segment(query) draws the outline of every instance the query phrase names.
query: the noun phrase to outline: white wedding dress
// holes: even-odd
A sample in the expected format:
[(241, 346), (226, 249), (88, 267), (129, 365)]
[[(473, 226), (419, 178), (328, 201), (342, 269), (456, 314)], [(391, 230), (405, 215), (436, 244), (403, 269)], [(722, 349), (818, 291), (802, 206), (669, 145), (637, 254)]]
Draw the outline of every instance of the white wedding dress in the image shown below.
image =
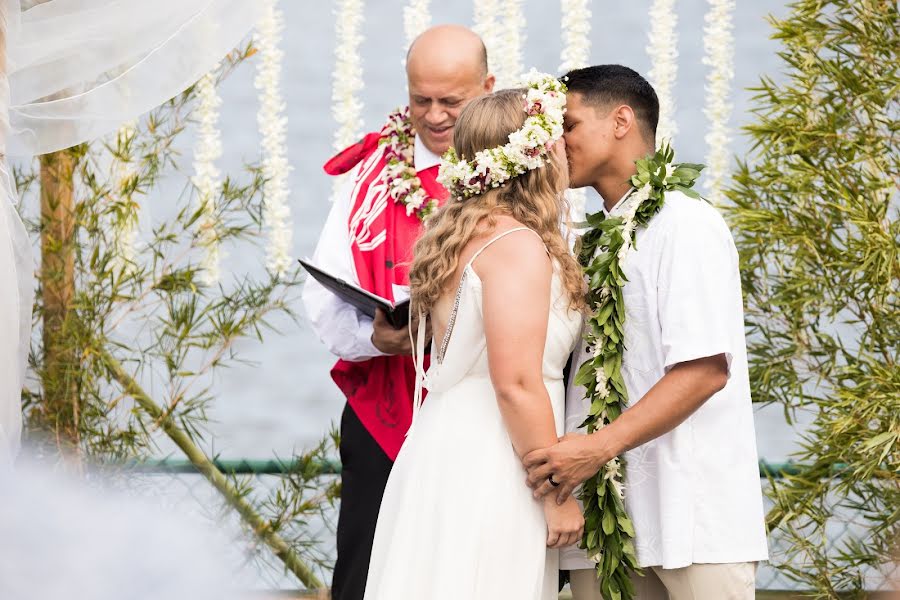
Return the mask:
[[(480, 249), (464, 269), (444, 340), (428, 371), (425, 384), (429, 393), (394, 464), (381, 505), (369, 569), (365, 600), (548, 600), (558, 598), (558, 551), (546, 549), (547, 530), (541, 502), (534, 500), (526, 483), (526, 473), (513, 448), (497, 404), (490, 377), (482, 315), (482, 284), (472, 265), (482, 250), (498, 238), (525, 228), (516, 228), (496, 237)], [(558, 434), (563, 432), (564, 392), (563, 369), (580, 333), (581, 315), (568, 309), (568, 298), (556, 267), (552, 277), (552, 300), (543, 360), (543, 377), (551, 400)]]

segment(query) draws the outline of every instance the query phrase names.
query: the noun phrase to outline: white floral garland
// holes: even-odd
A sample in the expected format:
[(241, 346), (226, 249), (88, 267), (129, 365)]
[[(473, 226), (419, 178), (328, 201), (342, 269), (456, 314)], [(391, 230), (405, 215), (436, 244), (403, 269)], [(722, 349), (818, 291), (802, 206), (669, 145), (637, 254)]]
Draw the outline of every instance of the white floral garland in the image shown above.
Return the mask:
[(562, 30), (563, 46), (559, 71), (564, 72), (587, 66), (589, 60), (590, 46), (591, 13), (588, 0), (561, 0), (562, 18)]
[(708, 198), (713, 205), (720, 205), (724, 198), (721, 186), (728, 176), (729, 166), (729, 155), (728, 151), (729, 133), (728, 123), (732, 112), (732, 106), (729, 97), (734, 74), (733, 15), (735, 4), (734, 0), (709, 0), (709, 10), (705, 16), (704, 39), (705, 56), (702, 63), (711, 67), (706, 80), (706, 97), (707, 103), (704, 112), (710, 122), (710, 129), (705, 138), (708, 145), (707, 162), (708, 166), (707, 175), (704, 182)]
[(363, 4), (361, 0), (340, 0), (339, 7), (336, 16), (336, 61), (333, 79), (333, 115), (338, 125), (334, 142), (335, 150), (340, 151), (358, 140), (361, 135), (363, 124), (361, 114), (362, 104), (357, 95), (363, 88), (362, 69), (359, 48), (363, 40), (362, 30), (363, 20)]
[(504, 17), (500, 24), (498, 44), (493, 49), (497, 67), (494, 73), (497, 79), (496, 85), (498, 90), (513, 87), (524, 70), (523, 61), (523, 48), (525, 41), (525, 32), (526, 23), (522, 6), (522, 0), (507, 0), (503, 3)]
[(277, 7), (277, 0), (263, 0), (265, 4), (255, 35), (255, 43), (260, 55), (254, 84), (259, 93), (260, 104), (257, 119), (262, 138), (262, 172), (266, 180), (263, 186), (265, 204), (263, 213), (264, 225), (268, 231), (267, 266), (271, 273), (281, 276), (292, 266), (292, 232), (290, 210), (287, 200), (289, 195), (288, 177), (291, 169), (287, 159), (286, 138), (287, 118), (285, 114), (287, 107), (280, 91), (281, 69), (283, 52), (280, 48), (281, 32), (284, 27), (283, 14)]
[(660, 107), (657, 131), (657, 145), (661, 145), (664, 139), (673, 140), (678, 128), (674, 119), (675, 108), (674, 89), (677, 73), (677, 16), (674, 8), (675, 0), (654, 0), (649, 16), (651, 27), (647, 49), (652, 64), (649, 73), (649, 78), (657, 93)]
[[(589, 8), (588, 0), (561, 0), (562, 18), (562, 30), (563, 46), (559, 70), (564, 73), (573, 69), (582, 68), (588, 65), (590, 53), (590, 38), (591, 18), (592, 14)], [(574, 222), (579, 222), (583, 220), (586, 210), (586, 188), (566, 189), (566, 197), (570, 210), (570, 219)]]
[(528, 115), (522, 128), (510, 134), (508, 143), (503, 146), (478, 151), (471, 162), (460, 159), (452, 148), (443, 156), (438, 178), (454, 199), (461, 200), (484, 192), (489, 189), (499, 187), (509, 180), (529, 170), (539, 168), (548, 160), (550, 148), (563, 134), (563, 118), (565, 111), (565, 85), (554, 76), (538, 72), (533, 69), (524, 78), (524, 86), (527, 90), (523, 109)]
[(489, 65), (489, 69), (495, 69), (497, 61), (495, 57), (499, 56), (497, 47), (499, 43), (500, 29), (500, 25), (499, 0), (474, 0), (474, 18), (473, 31), (480, 36), (487, 50)]
[(415, 38), (431, 25), (430, 7), (430, 0), (409, 0), (409, 4), (403, 9), (403, 18), (406, 41), (405, 49), (408, 50)]
[(217, 229), (217, 222), (215, 202), (221, 182), (220, 172), (215, 163), (222, 154), (222, 145), (218, 125), (218, 107), (222, 104), (216, 88), (216, 75), (214, 70), (202, 77), (196, 84), (197, 96), (197, 105), (195, 111), (198, 123), (198, 133), (194, 151), (194, 174), (192, 182), (197, 191), (197, 203), (202, 215), (197, 222), (199, 243), (203, 250), (200, 275), (201, 281), (207, 285), (213, 285), (219, 281), (220, 244)]

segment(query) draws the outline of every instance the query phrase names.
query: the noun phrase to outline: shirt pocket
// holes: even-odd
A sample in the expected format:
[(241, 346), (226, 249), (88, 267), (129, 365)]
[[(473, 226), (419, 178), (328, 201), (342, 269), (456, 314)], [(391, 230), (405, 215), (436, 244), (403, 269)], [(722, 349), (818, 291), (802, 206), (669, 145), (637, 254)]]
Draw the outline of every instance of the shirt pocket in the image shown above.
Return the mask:
[(652, 355), (653, 349), (650, 333), (651, 321), (649, 308), (646, 295), (642, 293), (623, 293), (623, 299), (625, 303), (625, 349), (623, 355), (623, 367), (634, 371), (647, 372), (652, 370), (655, 362)]

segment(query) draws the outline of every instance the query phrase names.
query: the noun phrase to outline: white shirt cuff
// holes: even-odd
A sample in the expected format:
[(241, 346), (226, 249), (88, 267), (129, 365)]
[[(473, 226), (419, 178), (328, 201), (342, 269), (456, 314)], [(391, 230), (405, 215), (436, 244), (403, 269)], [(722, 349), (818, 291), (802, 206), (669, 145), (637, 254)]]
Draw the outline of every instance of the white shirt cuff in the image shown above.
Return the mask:
[(364, 317), (360, 320), (357, 332), (357, 337), (356, 346), (362, 356), (349, 362), (359, 362), (367, 360), (370, 358), (388, 355), (376, 348), (372, 341), (372, 337), (374, 329), (372, 320)]

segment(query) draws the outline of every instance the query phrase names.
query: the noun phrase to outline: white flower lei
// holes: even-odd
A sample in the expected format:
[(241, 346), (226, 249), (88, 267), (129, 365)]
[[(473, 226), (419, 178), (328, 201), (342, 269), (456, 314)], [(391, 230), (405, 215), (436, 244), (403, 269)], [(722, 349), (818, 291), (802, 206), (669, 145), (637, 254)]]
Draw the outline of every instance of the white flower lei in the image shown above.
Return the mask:
[(526, 23), (522, 7), (522, 0), (507, 0), (503, 3), (504, 17), (500, 24), (500, 29), (496, 47), (492, 50), (497, 58), (496, 62), (497, 66), (495, 73), (497, 80), (496, 85), (499, 90), (513, 86), (518, 75), (523, 72), (523, 47), (525, 39), (524, 31)]
[(286, 106), (280, 91), (281, 67), (283, 52), (279, 47), (283, 26), (283, 14), (276, 8), (277, 0), (265, 0), (265, 8), (256, 32), (256, 42), (260, 55), (257, 74), (254, 84), (260, 92), (260, 104), (257, 119), (262, 137), (263, 160), (262, 171), (266, 179), (263, 189), (265, 199), (264, 220), (269, 233), (269, 241), (267, 250), (269, 271), (281, 276), (291, 267), (292, 228), (290, 221), (290, 210), (287, 200), (289, 193), (288, 178), (291, 168), (287, 160), (286, 143), (287, 118), (285, 114)]
[(217, 93), (215, 71), (210, 71), (197, 82), (197, 103), (196, 112), (199, 128), (194, 154), (194, 175), (191, 180), (198, 192), (198, 205), (203, 214), (198, 221), (198, 236), (200, 245), (204, 249), (200, 277), (205, 284), (212, 285), (219, 281), (219, 266), (220, 252), (215, 211), (215, 202), (220, 184), (220, 172), (214, 163), (222, 154), (221, 138), (217, 126), (221, 100)]
[(359, 139), (363, 124), (361, 114), (362, 104), (356, 95), (363, 87), (361, 59), (359, 53), (359, 47), (362, 41), (363, 5), (361, 0), (341, 0), (336, 17), (336, 63), (333, 78), (333, 115), (339, 126), (335, 135), (334, 146), (335, 150), (342, 150)]
[[(562, 14), (562, 27), (563, 49), (561, 55), (561, 63), (559, 70), (563, 72), (587, 66), (590, 53), (590, 41), (591, 13), (587, 0), (562, 0), (561, 4)], [(574, 222), (580, 222), (584, 218), (586, 206), (586, 188), (567, 189), (565, 194), (570, 208), (570, 219)]]
[(677, 126), (674, 119), (675, 106), (674, 89), (677, 72), (677, 16), (674, 10), (675, 0), (654, 0), (649, 17), (651, 28), (647, 50), (652, 64), (649, 74), (649, 78), (658, 95), (659, 103), (659, 123), (657, 129), (657, 141), (660, 146), (663, 139), (672, 140), (677, 132)]
[(585, 67), (589, 61), (590, 45), (591, 12), (587, 0), (562, 0), (561, 4), (562, 12), (562, 27), (563, 47), (561, 59), (560, 71), (565, 72), (573, 69)]
[(408, 6), (404, 7), (403, 12), (404, 29), (406, 40), (405, 48), (408, 49), (417, 36), (430, 26), (431, 19), (429, 11), (430, 0), (409, 0)]
[[(362, 103), (356, 94), (363, 89), (362, 68), (359, 50), (363, 37), (361, 32), (364, 18), (362, 0), (341, 0), (335, 18), (335, 67), (333, 75), (332, 112), (338, 127), (336, 131), (333, 145), (336, 151), (342, 150), (359, 139), (363, 128)], [(343, 176), (333, 178), (332, 201), (334, 201), (343, 182)]]
[(390, 196), (394, 202), (406, 205), (406, 215), (415, 214), (423, 222), (437, 207), (438, 203), (436, 199), (430, 199), (422, 185), (414, 165), (414, 144), (415, 132), (410, 119), (408, 107), (403, 107), (391, 114), (381, 132), (381, 144), (386, 145), (385, 154), (386, 161), (384, 180)]
[(452, 197), (458, 200), (467, 198), (501, 186), (511, 179), (529, 170), (541, 167), (548, 159), (550, 148), (563, 134), (563, 118), (565, 111), (565, 85), (555, 77), (532, 70), (525, 77), (524, 110), (528, 115), (522, 128), (511, 134), (506, 145), (477, 152), (471, 162), (460, 159), (452, 148), (443, 156), (438, 181), (450, 191)]
[(474, 22), (473, 29), (481, 38), (486, 47), (490, 65), (489, 68), (495, 68), (491, 57), (499, 56), (498, 47), (500, 31), (499, 29), (500, 21), (498, 0), (477, 0), (474, 4)]
[(710, 122), (710, 129), (705, 138), (708, 145), (707, 163), (708, 167), (705, 185), (710, 202), (715, 205), (721, 204), (723, 197), (721, 188), (723, 181), (727, 178), (729, 169), (729, 154), (727, 150), (729, 138), (728, 122), (733, 108), (729, 101), (729, 94), (734, 75), (733, 21), (732, 17), (735, 4), (734, 0), (709, 0), (710, 8), (705, 16), (704, 39), (705, 56), (702, 63), (711, 67), (707, 75), (707, 104), (704, 111)]

